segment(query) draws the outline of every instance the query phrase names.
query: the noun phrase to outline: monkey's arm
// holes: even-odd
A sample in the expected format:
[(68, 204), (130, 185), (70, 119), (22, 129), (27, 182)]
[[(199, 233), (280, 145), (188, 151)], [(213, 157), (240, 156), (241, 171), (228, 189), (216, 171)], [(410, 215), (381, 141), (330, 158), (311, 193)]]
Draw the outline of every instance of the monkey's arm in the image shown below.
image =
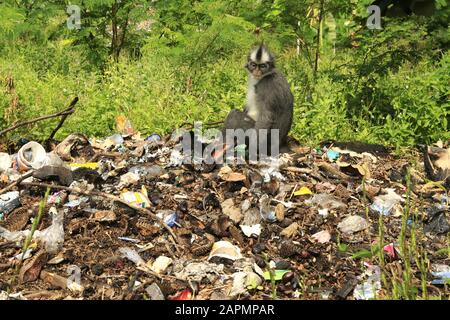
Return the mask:
[[(262, 110), (260, 118), (256, 121), (255, 126), (256, 131), (257, 129), (258, 139), (258, 149), (262, 148), (270, 152), (271, 144), (271, 129), (274, 129), (274, 125), (276, 120), (276, 114), (271, 110)], [(260, 129), (266, 129), (266, 132)], [(273, 142), (278, 143), (278, 140)], [(258, 151), (261, 153), (263, 150)]]

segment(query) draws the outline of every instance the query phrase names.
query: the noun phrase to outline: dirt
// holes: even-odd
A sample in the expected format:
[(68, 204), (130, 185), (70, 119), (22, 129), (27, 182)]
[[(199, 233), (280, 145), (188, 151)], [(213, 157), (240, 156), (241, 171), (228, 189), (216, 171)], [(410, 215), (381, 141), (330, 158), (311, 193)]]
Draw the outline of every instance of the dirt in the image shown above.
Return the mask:
[[(93, 190), (119, 197), (125, 190), (140, 192), (145, 187), (149, 203), (145, 206), (148, 212), (138, 211), (122, 203), (97, 195), (89, 196), (67, 191), (60, 193), (60, 204), (47, 204), (37, 230), (42, 231), (53, 224), (48, 210), (53, 206), (64, 215), (64, 241), (58, 252), (49, 253), (47, 261), (30, 267), (40, 276), (33, 280), (21, 283), (20, 271), (31, 258), (22, 265), (16, 260), (11, 264), (11, 258), (22, 253), (22, 245), (0, 238), (0, 291), (19, 295), (12, 298), (44, 299), (150, 299), (146, 290), (153, 282), (158, 285), (165, 299), (205, 299), (229, 297), (233, 299), (272, 299), (276, 288), (276, 299), (354, 299), (354, 287), (367, 281), (361, 276), (369, 268), (377, 265), (388, 279), (377, 292), (377, 298), (392, 298), (392, 283), (401, 283), (406, 275), (411, 275), (410, 283), (418, 298), (427, 296), (450, 297), (448, 287), (433, 284), (432, 265), (450, 265), (448, 229), (441, 225), (425, 234), (424, 229), (433, 220), (426, 210), (444, 204), (443, 219), (448, 221), (448, 193), (435, 185), (428, 184), (420, 154), (413, 150), (401, 157), (390, 154), (361, 155), (341, 153), (337, 163), (326, 156), (326, 150), (294, 146), (295, 153), (282, 157), (286, 160), (279, 166), (273, 166), (275, 174), (265, 176), (263, 164), (247, 164), (223, 166), (189, 165), (169, 166), (171, 152), (176, 143), (167, 137), (158, 142), (145, 141), (138, 136), (128, 136), (120, 146), (102, 144), (97, 141), (89, 145), (82, 141), (59, 149), (58, 155), (69, 163), (100, 163), (97, 169), (82, 168), (73, 172), (71, 188), (79, 186), (82, 190)], [(31, 217), (37, 217), (39, 202), (43, 199), (46, 188), (39, 186), (21, 185), (12, 190), (20, 190), (21, 206), (6, 215), (0, 225), (10, 231), (31, 230)], [(212, 259), (210, 263), (223, 264), (223, 272), (215, 277), (204, 277), (199, 281), (189, 281), (176, 275), (191, 262), (206, 263), (214, 244), (219, 241), (228, 241), (239, 249), (243, 259)], [(291, 272), (278, 281), (262, 280), (259, 286), (244, 288), (239, 294), (231, 295), (234, 273), (253, 266), (253, 271), (286, 270)], [(386, 217), (370, 207), (378, 196), (385, 194), (386, 188), (392, 188), (401, 199)], [(338, 226), (345, 218), (353, 215), (361, 216), (367, 223), (367, 228), (353, 233), (342, 233)], [(135, 165), (159, 166), (161, 173), (138, 173), (139, 181), (128, 184), (120, 179)], [(167, 210), (166, 215), (176, 213), (176, 223), (171, 226), (175, 239), (153, 217), (162, 210)], [(260, 220), (261, 233), (247, 238), (240, 226), (253, 215), (253, 219)], [(155, 274), (149, 266), (161, 255), (172, 259), (172, 263), (160, 274)], [(123, 256), (118, 250), (126, 246), (138, 252), (145, 264), (140, 265)], [(268, 211), (274, 215), (274, 222), (261, 219), (261, 197), (269, 196)], [(324, 203), (329, 209), (311, 201), (317, 193), (332, 196), (335, 202)], [(48, 181), (40, 174), (33, 182), (59, 185), (68, 179), (52, 176)], [(79, 271), (81, 289), (65, 287), (57, 276), (74, 281)], [(41, 242), (31, 241), (32, 257), (44, 250)], [(375, 251), (381, 242), (383, 246), (393, 243), (393, 253), (382, 249), (382, 253)], [(301, 187), (307, 187), (311, 194), (295, 195)], [(311, 236), (322, 231), (323, 244)], [(73, 207), (64, 206), (72, 201), (84, 199), (81, 203)], [(12, 182), (0, 179), (0, 190)], [(411, 173), (408, 185), (407, 167)]]

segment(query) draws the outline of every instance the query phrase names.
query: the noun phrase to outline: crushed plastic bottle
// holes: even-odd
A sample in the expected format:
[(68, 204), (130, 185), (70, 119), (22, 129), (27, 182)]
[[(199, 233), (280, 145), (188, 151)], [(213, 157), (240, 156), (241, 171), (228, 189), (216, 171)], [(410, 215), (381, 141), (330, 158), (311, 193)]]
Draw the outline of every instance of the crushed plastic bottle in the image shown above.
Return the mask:
[(145, 262), (141, 257), (135, 250), (128, 247), (123, 247), (119, 248), (119, 252), (120, 252), (122, 257), (125, 258), (126, 258), (134, 263), (138, 266), (145, 265)]
[(2, 195), (0, 195), (0, 214), (6, 215), (21, 205), (18, 191), (11, 191), (13, 192), (9, 192)]

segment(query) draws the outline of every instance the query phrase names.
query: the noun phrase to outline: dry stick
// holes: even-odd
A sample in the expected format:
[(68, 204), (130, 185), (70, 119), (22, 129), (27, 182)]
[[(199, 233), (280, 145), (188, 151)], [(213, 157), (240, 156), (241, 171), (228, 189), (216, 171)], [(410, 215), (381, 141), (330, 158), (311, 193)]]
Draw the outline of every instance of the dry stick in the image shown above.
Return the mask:
[(4, 188), (0, 190), (0, 195), (12, 189), (12, 188), (31, 176), (32, 176), (33, 172), (34, 171), (31, 171), (23, 175), (17, 180), (13, 182)]
[(346, 181), (351, 181), (352, 178), (346, 174), (340, 171), (332, 165), (328, 163), (324, 162), (322, 162), (318, 164), (318, 166), (319, 168), (324, 170), (331, 174), (332, 174)]
[(10, 263), (0, 264), (0, 272), (1, 272), (10, 268), (14, 266), (15, 264), (12, 262), (8, 262)]
[[(211, 122), (205, 123), (204, 122), (203, 127), (216, 127), (224, 124), (224, 121), (214, 121), (216, 122)], [(187, 130), (190, 130), (194, 128), (195, 127), (194, 124), (187, 122), (185, 122), (178, 126), (179, 128), (183, 128)]]
[[(57, 127), (53, 130), (51, 134), (47, 140), (48, 141), (52, 140), (59, 129), (61, 128), (68, 116), (68, 114), (63, 116), (62, 117)], [(75, 97), (72, 101), (69, 106), (66, 110), (69, 111), (73, 111), (75, 106), (79, 99), (78, 97)]]
[(73, 188), (56, 185), (41, 183), (25, 182), (21, 182), (21, 185), (28, 186), (32, 186), (56, 189), (60, 190), (64, 190), (73, 193), (89, 196), (98, 196), (106, 198), (115, 201), (119, 202), (131, 208), (146, 214), (148, 214), (157, 222), (161, 225), (169, 232), (173, 239), (173, 243), (178, 252), (179, 249), (177, 243), (177, 237), (166, 223), (149, 210), (144, 208), (139, 207), (131, 204), (117, 197), (103, 192), (95, 191), (84, 191), (79, 188)]
[(65, 110), (54, 114), (43, 116), (33, 119), (22, 122), (15, 125), (9, 128), (0, 131), (0, 136), (1, 136), (8, 132), (16, 129), (23, 126), (44, 120), (61, 116), (68, 115), (72, 114), (75, 111), (71, 110), (67, 111), (68, 110)]

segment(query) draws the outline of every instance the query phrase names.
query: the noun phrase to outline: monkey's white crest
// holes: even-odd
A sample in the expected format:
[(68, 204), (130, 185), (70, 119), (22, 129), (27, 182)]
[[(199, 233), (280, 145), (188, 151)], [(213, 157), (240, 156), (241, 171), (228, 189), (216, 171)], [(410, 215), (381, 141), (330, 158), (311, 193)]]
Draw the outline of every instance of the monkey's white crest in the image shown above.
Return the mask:
[(257, 63), (265, 63), (272, 62), (273, 60), (273, 58), (270, 53), (265, 46), (261, 45), (253, 50), (250, 55), (250, 60), (251, 60)]

